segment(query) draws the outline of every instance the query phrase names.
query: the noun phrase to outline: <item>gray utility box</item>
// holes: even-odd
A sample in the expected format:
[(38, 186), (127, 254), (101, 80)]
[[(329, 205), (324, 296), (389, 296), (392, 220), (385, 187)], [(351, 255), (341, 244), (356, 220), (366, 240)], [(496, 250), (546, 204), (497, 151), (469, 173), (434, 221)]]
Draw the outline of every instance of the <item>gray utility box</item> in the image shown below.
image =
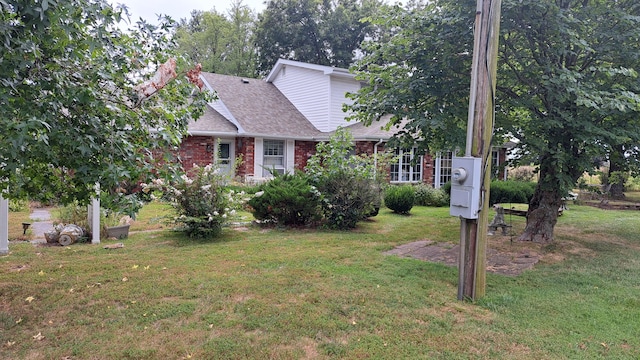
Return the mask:
[(477, 219), (480, 207), (480, 200), (482, 177), (482, 159), (473, 157), (453, 157), (452, 162), (452, 175), (450, 205), (450, 215), (467, 219)]

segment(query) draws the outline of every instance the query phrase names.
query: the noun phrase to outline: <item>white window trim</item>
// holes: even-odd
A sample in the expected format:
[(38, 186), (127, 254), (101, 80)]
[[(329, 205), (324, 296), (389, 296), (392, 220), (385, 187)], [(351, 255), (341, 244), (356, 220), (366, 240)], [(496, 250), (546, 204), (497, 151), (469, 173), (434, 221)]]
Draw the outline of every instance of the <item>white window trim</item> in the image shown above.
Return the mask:
[[(445, 185), (445, 183), (441, 183), (442, 167), (442, 152), (438, 152), (436, 155), (435, 168), (435, 172), (433, 181), (434, 183), (434, 188), (440, 188)], [(446, 153), (450, 153), (448, 150)], [(451, 151), (452, 155), (453, 157), (453, 153)]]
[(276, 167), (277, 170), (281, 170), (285, 173), (293, 168), (293, 164), (290, 165), (289, 162), (292, 162), (292, 156), (288, 156), (288, 153), (293, 153), (294, 144), (292, 140), (268, 139), (260, 139), (260, 153), (256, 146), (256, 154), (260, 154), (259, 158), (260, 166), (258, 167), (263, 178), (272, 178), (273, 174), (270, 173), (269, 168), (265, 164), (264, 143), (266, 141), (275, 141), (283, 143), (283, 163), (282, 167)]
[[(399, 151), (398, 157), (398, 161), (391, 165), (398, 165), (398, 180), (391, 180), (390, 183), (397, 184), (403, 183), (405, 184), (416, 183), (420, 183), (423, 181), (424, 163), (424, 155), (419, 155), (418, 163), (417, 164), (419, 167), (419, 180), (413, 180), (415, 174), (414, 169), (415, 164), (410, 166), (409, 175), (409, 180), (402, 180), (402, 165), (403, 167), (402, 158), (406, 151), (402, 149), (395, 149)], [(412, 161), (415, 156), (416, 147), (414, 147), (409, 150)]]

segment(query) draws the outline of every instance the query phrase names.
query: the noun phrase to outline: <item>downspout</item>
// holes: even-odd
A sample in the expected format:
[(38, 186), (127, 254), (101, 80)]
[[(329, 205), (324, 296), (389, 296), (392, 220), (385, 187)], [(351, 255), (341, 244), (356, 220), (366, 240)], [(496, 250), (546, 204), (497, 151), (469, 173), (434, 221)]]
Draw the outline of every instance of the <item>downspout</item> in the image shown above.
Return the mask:
[(376, 175), (377, 171), (377, 159), (378, 149), (377, 151), (378, 146), (382, 144), (383, 143), (383, 139), (380, 139), (374, 146), (374, 176)]

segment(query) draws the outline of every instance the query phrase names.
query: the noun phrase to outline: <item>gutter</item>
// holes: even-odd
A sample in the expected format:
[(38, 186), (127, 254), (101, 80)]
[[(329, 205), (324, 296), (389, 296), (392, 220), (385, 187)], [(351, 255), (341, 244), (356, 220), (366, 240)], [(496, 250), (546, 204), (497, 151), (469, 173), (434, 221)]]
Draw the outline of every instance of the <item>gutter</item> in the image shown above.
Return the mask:
[(374, 146), (374, 175), (376, 174), (377, 170), (377, 166), (378, 166), (377, 162), (377, 158), (378, 150), (377, 151), (378, 146), (382, 144), (384, 142), (383, 139), (379, 139), (379, 140)]

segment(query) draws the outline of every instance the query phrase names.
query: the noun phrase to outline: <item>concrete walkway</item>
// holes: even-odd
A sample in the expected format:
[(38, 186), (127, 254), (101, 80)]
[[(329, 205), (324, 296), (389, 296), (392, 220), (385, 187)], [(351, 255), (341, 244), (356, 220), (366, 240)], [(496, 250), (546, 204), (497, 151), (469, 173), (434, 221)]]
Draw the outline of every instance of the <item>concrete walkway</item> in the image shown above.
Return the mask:
[(32, 210), (30, 217), (32, 221), (30, 228), (32, 232), (33, 236), (32, 242), (46, 242), (44, 233), (53, 229), (53, 224), (51, 220), (50, 208), (37, 208)]

